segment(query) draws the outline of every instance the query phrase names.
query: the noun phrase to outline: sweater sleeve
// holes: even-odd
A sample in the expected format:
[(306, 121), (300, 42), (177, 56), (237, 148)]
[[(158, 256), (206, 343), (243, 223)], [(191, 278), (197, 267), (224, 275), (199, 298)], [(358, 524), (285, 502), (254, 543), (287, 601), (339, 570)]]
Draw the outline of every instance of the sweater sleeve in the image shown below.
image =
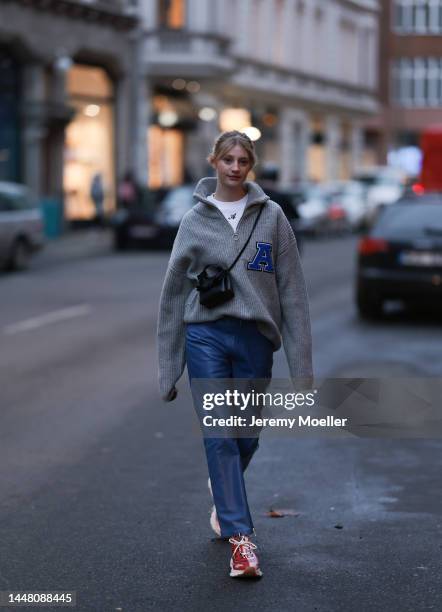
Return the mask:
[(167, 401), (171, 392), (184, 371), (185, 363), (185, 336), (184, 309), (187, 298), (192, 288), (192, 284), (184, 272), (177, 272), (173, 267), (169, 266), (165, 278), (160, 299), (158, 323), (158, 352), (159, 374), (159, 387), (162, 398)]
[(175, 398), (174, 389), (175, 385), (183, 373), (185, 365), (185, 333), (184, 314), (186, 301), (193, 286), (191, 281), (186, 274), (188, 260), (185, 253), (185, 224), (182, 222), (175, 240), (165, 277), (160, 297), (157, 332), (158, 369), (160, 394), (163, 400), (170, 401)]
[(287, 220), (283, 219), (283, 234), (277, 258), (277, 282), (280, 299), (282, 323), (281, 332), (283, 344), (290, 372), (291, 378), (306, 378), (311, 379), (313, 375), (312, 356), (312, 344), (308, 296), (295, 236)]

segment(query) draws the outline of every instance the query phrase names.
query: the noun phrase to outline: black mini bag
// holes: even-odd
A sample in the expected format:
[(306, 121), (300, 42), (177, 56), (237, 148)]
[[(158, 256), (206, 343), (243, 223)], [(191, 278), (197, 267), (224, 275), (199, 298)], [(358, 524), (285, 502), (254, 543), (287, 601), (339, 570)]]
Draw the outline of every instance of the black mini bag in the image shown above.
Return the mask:
[(197, 277), (197, 283), (196, 288), (200, 296), (200, 303), (207, 308), (213, 308), (229, 301), (234, 297), (234, 292), (230, 275), (231, 270), (237, 262), (248, 244), (263, 210), (262, 204), (260, 210), (256, 218), (250, 234), (246, 242), (233, 263), (226, 269), (220, 266), (211, 264), (205, 266), (202, 272)]

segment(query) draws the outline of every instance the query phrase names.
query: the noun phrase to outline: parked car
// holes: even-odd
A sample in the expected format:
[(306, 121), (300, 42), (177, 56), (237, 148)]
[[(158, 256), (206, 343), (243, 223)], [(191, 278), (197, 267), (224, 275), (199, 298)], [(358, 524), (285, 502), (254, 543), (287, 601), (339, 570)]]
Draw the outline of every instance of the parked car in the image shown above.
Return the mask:
[(329, 217), (333, 217), (340, 222), (342, 230), (357, 231), (363, 228), (366, 222), (367, 216), (367, 204), (366, 189), (360, 182), (354, 181), (334, 181), (324, 185), (324, 190), (327, 196)]
[(327, 198), (325, 193), (319, 185), (305, 183), (307, 184), (298, 185), (294, 191), (294, 199), (296, 203), (299, 216), (298, 225), (299, 230), (306, 235), (319, 236), (329, 232), (330, 228), (330, 221), (328, 213)]
[(352, 179), (364, 185), (367, 190), (366, 196), (367, 200), (366, 220), (368, 225), (374, 222), (380, 208), (387, 206), (397, 201), (404, 194), (405, 188), (405, 177), (404, 173), (396, 168), (385, 166), (379, 166), (365, 169), (357, 172)]
[(35, 198), (27, 187), (19, 184), (7, 182), (0, 182), (0, 265), (5, 269), (22, 270), (28, 268), (32, 253), (42, 248), (44, 244), (44, 229), (42, 213)]
[[(171, 249), (181, 220), (185, 213), (194, 205), (193, 194), (195, 188), (194, 184), (186, 184), (169, 190), (162, 199), (156, 194), (151, 194), (155, 201), (148, 204), (135, 206), (130, 209), (122, 209), (116, 212), (111, 221), (114, 233), (114, 245), (117, 250), (124, 250), (133, 245), (142, 245), (152, 248), (158, 248)], [(298, 249), (301, 253), (302, 246), (297, 227), (297, 212), (290, 195), (274, 190), (267, 190), (269, 196), (280, 204), (290, 223), (297, 237)]]
[(171, 248), (183, 216), (194, 204), (193, 195), (194, 185), (183, 185), (164, 192), (148, 192), (140, 203), (130, 208), (118, 210), (112, 218), (111, 223), (114, 233), (114, 245), (117, 250), (124, 250), (133, 245), (142, 245), (152, 248)]
[(382, 211), (373, 227), (359, 242), (356, 287), (356, 303), (360, 315), (365, 318), (374, 318), (382, 316), (384, 301), (398, 299), (406, 303), (429, 304), (438, 303), (442, 304), (442, 194), (408, 197)]
[(274, 202), (278, 203), (288, 220), (292, 228), (296, 238), (298, 252), (302, 254), (302, 231), (299, 225), (300, 217), (297, 207), (294, 195), (289, 191), (281, 189), (273, 184), (269, 182), (259, 180), (258, 182), (265, 192), (270, 198)]

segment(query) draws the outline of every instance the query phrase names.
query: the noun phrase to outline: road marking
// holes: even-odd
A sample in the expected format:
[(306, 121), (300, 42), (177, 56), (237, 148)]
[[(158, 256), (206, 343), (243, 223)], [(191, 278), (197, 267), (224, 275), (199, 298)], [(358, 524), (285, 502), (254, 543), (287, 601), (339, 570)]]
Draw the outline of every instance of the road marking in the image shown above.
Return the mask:
[(50, 324), (89, 314), (91, 311), (91, 306), (88, 304), (83, 304), (71, 307), (70, 307), (47, 313), (37, 317), (30, 318), (20, 322), (9, 325), (3, 328), (3, 333), (6, 335), (14, 335), (20, 333), (37, 329)]

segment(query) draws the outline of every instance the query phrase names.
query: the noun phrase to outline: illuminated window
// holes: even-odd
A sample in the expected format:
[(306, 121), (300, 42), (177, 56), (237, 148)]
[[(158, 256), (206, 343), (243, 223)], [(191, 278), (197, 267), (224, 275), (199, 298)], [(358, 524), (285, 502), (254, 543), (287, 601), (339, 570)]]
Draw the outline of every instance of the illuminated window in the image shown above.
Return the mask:
[(159, 22), (160, 26), (170, 29), (182, 29), (185, 25), (185, 0), (159, 0), (158, 5)]
[(180, 185), (183, 181), (184, 137), (182, 131), (171, 129), (167, 130), (155, 125), (151, 125), (148, 129), (148, 152), (149, 166), (148, 170), (149, 180), (149, 188), (154, 189)]
[(75, 111), (75, 116), (66, 129), (64, 156), (64, 184), (66, 215), (67, 219), (92, 219), (96, 214), (96, 205), (91, 195), (91, 189), (94, 176), (99, 174), (103, 193), (102, 207), (108, 213), (115, 209), (114, 185), (115, 181), (114, 150), (114, 130), (113, 83), (102, 68), (75, 64), (68, 73), (67, 84), (70, 105)]
[(220, 127), (221, 131), (241, 130), (247, 127), (251, 127), (251, 115), (249, 110), (242, 108), (226, 108), (221, 111), (220, 116)]

